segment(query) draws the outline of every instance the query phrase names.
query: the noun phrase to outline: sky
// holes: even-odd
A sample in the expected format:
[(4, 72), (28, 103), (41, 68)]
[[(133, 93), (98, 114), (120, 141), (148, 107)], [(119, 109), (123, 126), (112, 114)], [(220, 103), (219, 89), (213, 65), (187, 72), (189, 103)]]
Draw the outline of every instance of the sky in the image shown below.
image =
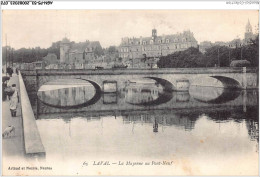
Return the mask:
[(157, 29), (157, 35), (182, 33), (185, 30), (189, 30), (194, 33), (194, 37), (199, 43), (203, 41), (230, 41), (238, 37), (244, 39), (245, 27), (249, 18), (254, 33), (259, 20), (258, 10), (2, 10), (2, 46), (6, 46), (6, 35), (7, 37), (7, 44), (12, 46), (13, 48), (18, 49), (23, 47), (28, 48), (38, 47), (47, 48), (51, 46), (52, 42), (56, 42), (62, 40), (65, 36), (71, 40), (77, 42), (83, 42), (87, 40), (94, 41), (100, 41), (102, 47), (108, 47), (111, 45), (119, 45), (122, 37), (147, 37), (151, 36), (153, 27)]

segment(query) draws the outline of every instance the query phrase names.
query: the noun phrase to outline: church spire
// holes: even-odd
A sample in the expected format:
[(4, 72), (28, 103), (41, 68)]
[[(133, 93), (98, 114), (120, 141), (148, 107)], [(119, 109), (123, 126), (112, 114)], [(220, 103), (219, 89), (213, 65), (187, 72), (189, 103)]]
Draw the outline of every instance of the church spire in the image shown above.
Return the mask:
[(248, 18), (248, 22), (246, 26), (246, 32), (248, 33), (252, 33), (252, 27)]

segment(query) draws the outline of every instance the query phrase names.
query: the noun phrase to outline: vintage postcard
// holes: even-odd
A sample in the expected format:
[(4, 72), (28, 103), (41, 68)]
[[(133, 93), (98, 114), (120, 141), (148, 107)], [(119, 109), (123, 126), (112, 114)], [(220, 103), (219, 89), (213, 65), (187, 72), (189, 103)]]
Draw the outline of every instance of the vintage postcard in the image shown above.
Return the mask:
[[(3, 7), (2, 12), (2, 175), (72, 175), (220, 175), (258, 175), (259, 169), (259, 40), (259, 10), (255, 8), (241, 8), (243, 4), (236, 4), (232, 1), (221, 2), (224, 9), (214, 8), (214, 3), (208, 8), (197, 7), (191, 8), (191, 4), (182, 3), (190, 8), (169, 9), (167, 3), (171, 4), (175, 2), (165, 2), (164, 8), (145, 7), (139, 2), (130, 3), (131, 9), (119, 3), (118, 11), (111, 7), (95, 8), (80, 5), (88, 2), (77, 2), (69, 8), (67, 2), (41, 1), (0, 1)], [(57, 3), (64, 6), (57, 8)]]

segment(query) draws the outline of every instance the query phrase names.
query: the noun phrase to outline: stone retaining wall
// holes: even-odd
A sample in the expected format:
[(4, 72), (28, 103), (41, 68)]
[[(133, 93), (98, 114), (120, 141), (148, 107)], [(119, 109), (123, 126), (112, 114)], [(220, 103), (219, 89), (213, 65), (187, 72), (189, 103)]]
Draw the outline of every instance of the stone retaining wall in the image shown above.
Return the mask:
[(22, 115), (23, 123), (24, 139), (25, 151), (26, 155), (41, 155), (39, 156), (45, 155), (45, 150), (43, 145), (41, 139), (36, 122), (35, 118), (27, 92), (24, 84), (23, 79), (20, 73), (19, 74), (19, 79), (20, 91), (21, 103)]

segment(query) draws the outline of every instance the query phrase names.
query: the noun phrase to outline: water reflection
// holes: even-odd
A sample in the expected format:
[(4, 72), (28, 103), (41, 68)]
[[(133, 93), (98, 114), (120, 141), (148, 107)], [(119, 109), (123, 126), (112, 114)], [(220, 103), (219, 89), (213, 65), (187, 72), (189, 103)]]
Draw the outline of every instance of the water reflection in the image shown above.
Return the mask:
[[(137, 159), (143, 158), (151, 160), (160, 159), (168, 159), (170, 154), (174, 154), (174, 158), (178, 157), (182, 159), (187, 156), (190, 159), (195, 159), (196, 164), (208, 165), (203, 159), (209, 159), (214, 165), (219, 167), (227, 160), (230, 165), (234, 164), (243, 159), (245, 154), (252, 160), (257, 156), (259, 139), (258, 100), (258, 91), (253, 90), (241, 91), (228, 90), (216, 88), (190, 88), (189, 92), (165, 92), (160, 85), (152, 84), (140, 85), (136, 84), (129, 84), (125, 89), (115, 93), (107, 93), (101, 94), (100, 92), (91, 94), (92, 90), (87, 87), (81, 87), (58, 89), (53, 92), (49, 91), (38, 94), (39, 98), (50, 104), (44, 103), (31, 95), (32, 106), (37, 105), (34, 110), (38, 118), (36, 122), (46, 151), (46, 160), (51, 162), (51, 157), (60, 158), (62, 162), (71, 162), (72, 159), (76, 159), (81, 163), (87, 159), (95, 160), (99, 158), (114, 159), (130, 158)], [(95, 99), (91, 104), (74, 107), (71, 109), (64, 109), (64, 107), (56, 107), (51, 105), (69, 106), (76, 105), (92, 100)], [(258, 162), (254, 160), (247, 163), (254, 164)], [(50, 131), (45, 131), (47, 126)], [(214, 152), (214, 158), (212, 158), (212, 152)], [(78, 92), (72, 89), (79, 89)]]
[[(89, 121), (98, 120), (104, 116), (112, 116), (122, 118), (124, 124), (133, 123), (134, 125), (147, 123), (152, 125), (153, 132), (159, 132), (158, 128), (161, 126), (173, 126), (190, 131), (195, 127), (196, 122), (202, 115), (206, 116), (208, 120), (218, 123), (226, 123), (232, 121), (239, 123), (243, 122), (244, 120), (251, 121), (250, 126), (258, 124), (258, 99), (257, 101), (258, 91), (235, 91), (218, 88), (205, 88), (205, 87), (198, 91), (198, 87), (194, 88), (191, 88), (189, 92), (174, 92), (170, 93), (166, 92), (159, 86), (155, 84), (151, 85), (146, 84), (140, 85), (136, 84), (129, 84), (123, 92), (114, 93), (98, 94), (99, 96), (90, 108), (88, 104), (82, 107), (76, 107), (70, 111), (55, 108), (51, 105), (59, 105), (64, 106), (77, 105), (89, 101), (93, 95), (88, 87), (79, 87), (60, 89), (52, 91), (48, 91), (37, 93), (40, 99), (50, 103), (49, 107), (39, 104), (37, 115), (40, 119), (43, 118), (51, 119), (54, 115), (49, 113), (59, 113), (57, 116), (67, 121), (76, 117), (83, 117)], [(153, 106), (148, 109), (147, 111), (147, 106)], [(254, 127), (254, 132), (258, 131)], [(254, 137), (257, 137), (257, 133), (255, 133)], [(68, 95), (66, 96), (62, 97), (62, 95)], [(228, 95), (224, 97), (223, 95)]]
[(199, 113), (192, 113), (194, 114), (186, 113), (176, 113), (176, 111), (169, 111), (171, 110), (165, 111), (159, 111), (159, 110), (151, 113), (147, 113), (145, 114), (133, 112), (132, 114), (122, 114), (123, 123), (126, 124), (132, 123), (137, 124), (148, 124), (152, 125), (153, 131), (154, 132), (158, 132), (158, 129), (159, 125), (162, 126), (174, 126), (178, 128), (183, 129), (186, 131), (190, 131), (194, 129), (195, 123), (199, 116)]
[[(218, 123), (226, 123), (232, 121), (239, 123), (246, 121), (251, 133), (252, 137), (258, 137), (258, 129), (256, 128), (258, 124), (258, 91), (253, 91), (229, 90), (222, 88), (203, 87), (191, 86), (188, 92), (168, 92), (164, 91), (161, 85), (149, 80), (144, 82), (139, 81), (128, 83), (124, 90), (114, 93), (105, 93), (97, 92), (95, 86), (89, 82), (74, 80), (72, 87), (71, 83), (61, 84), (65, 81), (60, 81), (57, 88), (55, 82), (49, 83), (48, 87), (41, 88), (37, 96), (41, 100), (40, 104), (36, 99), (37, 104), (31, 105), (37, 105), (36, 110), (37, 118), (40, 114), (40, 118), (47, 117), (48, 119), (52, 117), (51, 113), (59, 113), (59, 117), (67, 121), (75, 117), (84, 117), (89, 121), (94, 120), (98, 120), (105, 115), (111, 115), (115, 117), (122, 117), (123, 123), (126, 124), (128, 123), (141, 124), (147, 123), (152, 125), (153, 132), (159, 132), (158, 128), (161, 126), (175, 126), (190, 131), (194, 129), (197, 119), (202, 115), (206, 116), (208, 120)], [(31, 102), (36, 100), (31, 97)], [(70, 110), (61, 108), (71, 108)]]
[[(58, 89), (49, 90), (42, 90), (38, 92), (38, 96), (40, 101), (47, 105), (56, 108), (87, 109), (87, 107), (91, 105), (95, 105), (95, 108), (98, 109), (104, 105), (116, 105), (119, 107), (124, 107), (124, 109), (128, 109), (132, 107), (136, 108), (135, 106), (151, 107), (155, 108), (156, 106), (163, 107), (178, 107), (182, 108), (187, 107), (193, 107), (196, 105), (201, 106), (211, 104), (220, 104), (218, 105), (227, 104), (235, 104), (235, 100), (239, 101), (240, 105), (246, 105), (249, 100), (252, 100), (252, 94), (244, 94), (244, 91), (238, 90), (232, 90), (221, 88), (205, 87), (201, 87), (191, 86), (189, 92), (168, 92), (164, 90), (160, 84), (152, 83), (145, 84), (135, 83), (131, 83), (127, 85), (124, 89), (118, 92), (110, 93), (101, 93), (101, 91), (92, 84), (88, 83), (88, 85), (81, 86), (71, 86), (67, 84), (65, 88), (61, 88), (60, 84)], [(244, 112), (246, 112), (246, 107), (244, 106)]]
[(37, 94), (38, 98), (45, 104), (49, 106), (61, 108), (75, 108), (90, 105), (95, 103), (100, 97), (100, 93), (97, 92), (95, 86), (90, 83), (86, 81), (77, 79), (70, 80), (60, 79), (62, 80), (53, 81), (46, 84), (42, 86), (39, 90)]
[(146, 106), (157, 105), (165, 103), (172, 99), (172, 93), (170, 92), (164, 91), (162, 86), (155, 81), (149, 81), (151, 82), (145, 84), (143, 83), (129, 83), (125, 89), (125, 102), (133, 105)]
[(212, 89), (212, 87), (207, 87), (191, 86), (189, 90), (189, 94), (193, 96), (196, 100), (203, 102), (217, 104), (225, 103), (227, 102), (235, 99), (241, 94), (241, 90), (230, 89), (222, 88), (216, 88)]

